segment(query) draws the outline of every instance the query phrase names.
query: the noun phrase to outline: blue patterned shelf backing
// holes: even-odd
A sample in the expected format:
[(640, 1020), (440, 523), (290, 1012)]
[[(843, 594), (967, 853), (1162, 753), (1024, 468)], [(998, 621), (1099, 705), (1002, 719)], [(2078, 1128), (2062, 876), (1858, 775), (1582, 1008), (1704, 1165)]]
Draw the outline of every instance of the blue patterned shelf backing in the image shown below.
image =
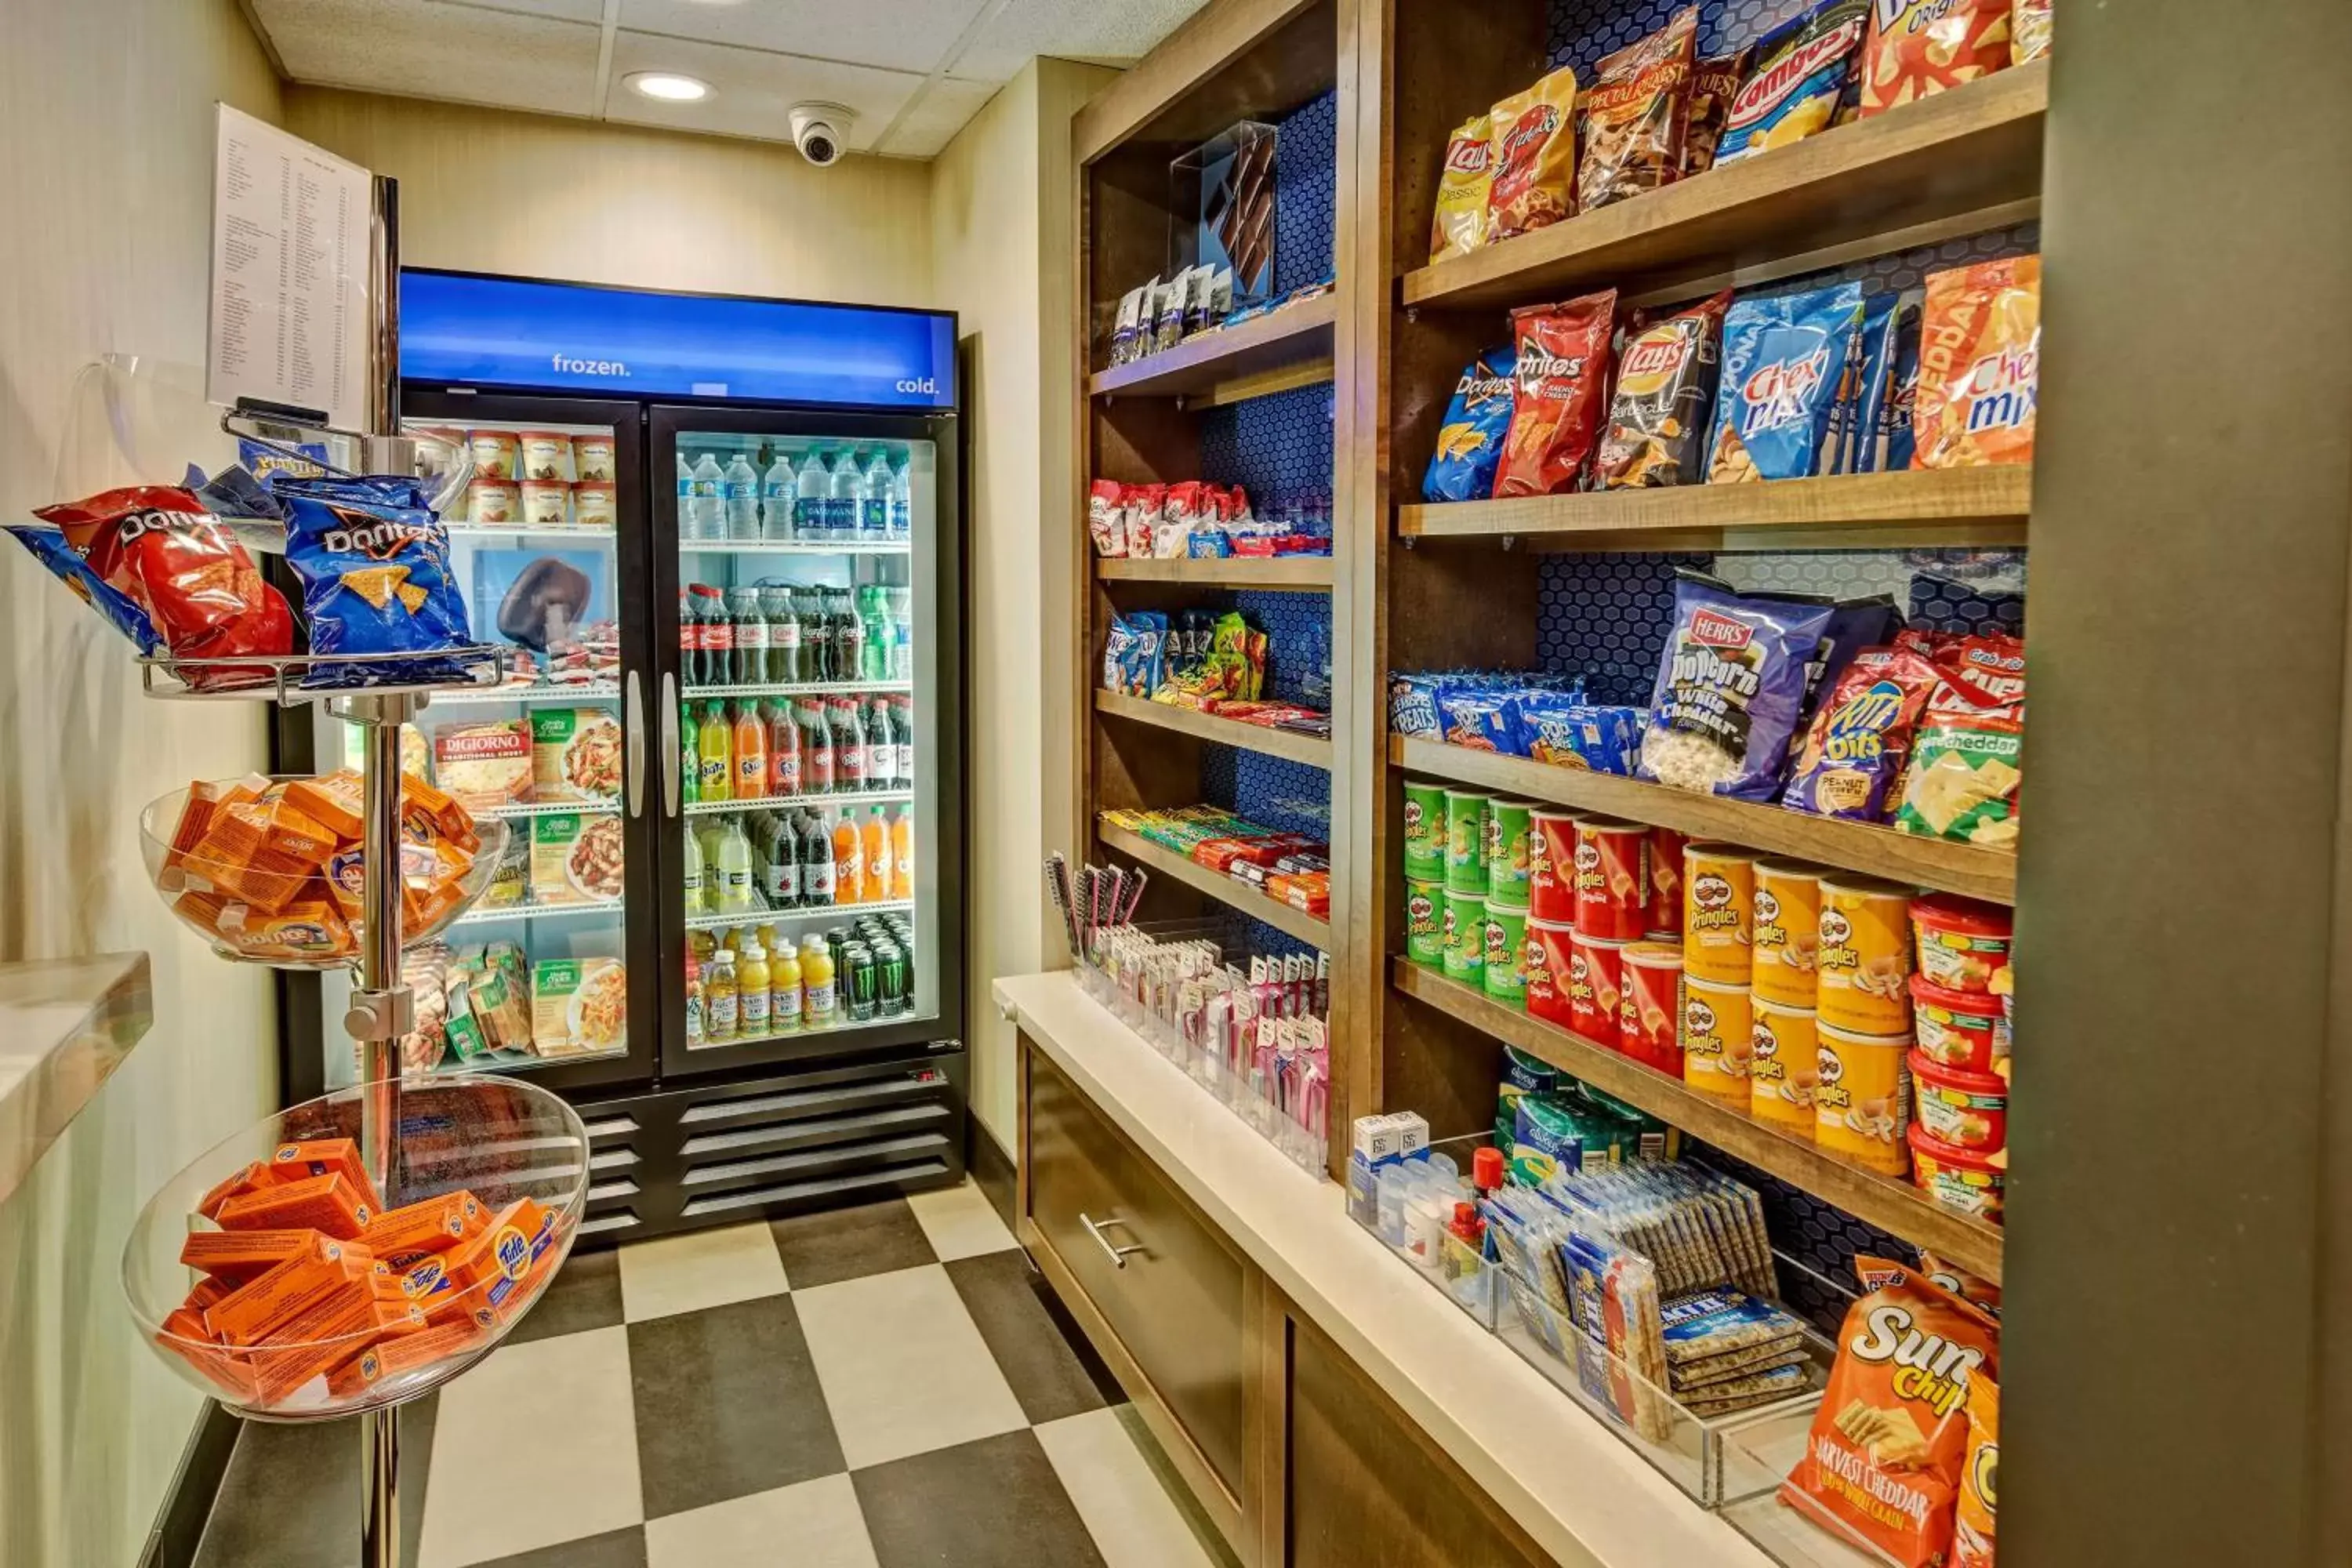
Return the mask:
[[(1580, 84), (1588, 82), (1602, 58), (1666, 25), (1685, 0), (1554, 0), (1548, 16), (1547, 68), (1573, 66)], [(1748, 45), (1780, 21), (1806, 8), (1809, 0), (1711, 0), (1701, 5), (1697, 48), (1702, 58), (1716, 57)]]

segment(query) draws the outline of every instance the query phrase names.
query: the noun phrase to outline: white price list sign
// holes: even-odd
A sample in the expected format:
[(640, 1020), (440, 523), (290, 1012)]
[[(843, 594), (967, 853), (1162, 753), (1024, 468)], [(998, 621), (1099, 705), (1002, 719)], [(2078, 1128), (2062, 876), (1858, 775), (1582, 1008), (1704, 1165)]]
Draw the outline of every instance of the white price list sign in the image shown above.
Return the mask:
[(330, 426), (357, 432), (366, 416), (371, 174), (224, 103), (217, 113), (206, 396), (214, 404), (233, 405), (240, 396), (325, 412)]

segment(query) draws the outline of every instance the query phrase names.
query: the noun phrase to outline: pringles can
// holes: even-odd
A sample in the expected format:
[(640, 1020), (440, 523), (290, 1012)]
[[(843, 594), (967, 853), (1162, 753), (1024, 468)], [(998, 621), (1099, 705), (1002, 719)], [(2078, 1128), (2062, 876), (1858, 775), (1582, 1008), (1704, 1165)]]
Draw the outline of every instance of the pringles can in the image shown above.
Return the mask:
[(1765, 860), (1756, 864), (1751, 932), (1753, 986), (1757, 997), (1790, 1007), (1812, 1008), (1816, 1002), (1816, 959), (1821, 875), (1818, 868), (1786, 860)]
[(1486, 900), (1477, 894), (1457, 892), (1448, 888), (1444, 896), (1442, 921), (1442, 971), (1447, 978), (1475, 986), (1481, 985), (1484, 961)]
[(1649, 900), (1645, 917), (1645, 935), (1652, 940), (1675, 940), (1682, 934), (1684, 913), (1683, 870), (1686, 836), (1669, 828), (1654, 826), (1649, 829), (1648, 858)]
[(1570, 941), (1570, 1027), (1597, 1043), (1613, 1049), (1622, 1048), (1622, 1009), (1623, 999), (1623, 952), (1625, 944), (1574, 933)]
[(1406, 885), (1405, 931), (1407, 956), (1411, 962), (1430, 969), (1443, 969), (1444, 943), (1443, 902), (1446, 893), (1439, 881), (1408, 881)]
[(1580, 1027), (1571, 1016), (1572, 932), (1570, 927), (1531, 921), (1528, 921), (1526, 956), (1526, 1009), (1534, 1017), (1568, 1027)]
[(1576, 929), (1585, 935), (1612, 941), (1635, 941), (1643, 936), (1649, 895), (1646, 862), (1648, 830), (1644, 826), (1587, 817), (1577, 824), (1575, 858)]
[(1692, 842), (1685, 848), (1685, 894), (1682, 945), (1687, 971), (1693, 977), (1724, 984), (1749, 984), (1752, 977), (1751, 929), (1757, 852), (1722, 844)]
[(1759, 996), (1753, 997), (1749, 1078), (1751, 1118), (1809, 1143), (1815, 1138), (1814, 1089), (1818, 1081), (1818, 1042), (1815, 1016), (1811, 1010), (1784, 1006)]
[(1565, 810), (1538, 807), (1529, 811), (1529, 911), (1531, 920), (1556, 925), (1570, 925), (1575, 918), (1576, 815)]
[(1403, 784), (1403, 874), (1408, 882), (1440, 882), (1446, 877), (1446, 792), (1441, 784), (1408, 779)]
[(1815, 1142), (1823, 1152), (1872, 1171), (1900, 1177), (1910, 1169), (1905, 1134), (1909, 1118), (1909, 1090), (1906, 1056), (1913, 1044), (1908, 1036), (1885, 1037), (1854, 1033), (1818, 1020), (1818, 1082), (1815, 1090)]
[(1530, 804), (1523, 801), (1496, 800), (1491, 805), (1488, 818), (1487, 895), (1490, 906), (1527, 912), (1529, 905), (1531, 854)]
[(1818, 1010), (1820, 1025), (1862, 1035), (1887, 1037), (1908, 1034), (1912, 1026), (1907, 980), (1912, 969), (1909, 890), (1895, 884), (1865, 877), (1837, 874), (1821, 878), (1816, 953)]
[(1679, 1080), (1682, 1077), (1680, 1030), (1683, 1008), (1684, 952), (1670, 943), (1632, 942), (1622, 950), (1622, 983), (1620, 1013), (1620, 1049), (1630, 1058)]
[(1519, 1011), (1527, 1009), (1525, 954), (1528, 921), (1524, 911), (1497, 908), (1489, 899), (1485, 926), (1485, 956), (1483, 984), (1486, 997)]
[(1685, 976), (1683, 991), (1681, 1042), (1683, 1079), (1688, 1087), (1744, 1115), (1750, 1111), (1749, 1064), (1752, 1043), (1751, 997), (1748, 987), (1719, 984)]
[(1486, 887), (1486, 854), (1488, 814), (1492, 797), (1482, 792), (1450, 789), (1444, 791), (1446, 838), (1446, 884), (1453, 892), (1484, 896)]

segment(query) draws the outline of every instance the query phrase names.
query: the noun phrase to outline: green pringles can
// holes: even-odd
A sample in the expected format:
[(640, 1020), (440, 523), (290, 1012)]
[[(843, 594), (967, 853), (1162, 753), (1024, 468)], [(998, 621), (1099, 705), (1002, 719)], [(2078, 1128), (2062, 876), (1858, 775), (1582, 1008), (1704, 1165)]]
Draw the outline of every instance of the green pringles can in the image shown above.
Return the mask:
[(1441, 881), (1408, 880), (1405, 916), (1407, 956), (1412, 963), (1433, 970), (1443, 969), (1444, 952), (1444, 890)]
[(1483, 986), (1486, 997), (1522, 1012), (1526, 1006), (1526, 976), (1524, 957), (1527, 936), (1527, 915), (1525, 910), (1514, 910), (1498, 908), (1490, 900), (1485, 922)]
[(1484, 896), (1446, 889), (1443, 901), (1443, 972), (1446, 977), (1475, 987), (1481, 984), (1486, 940), (1486, 910)]
[(1485, 860), (1487, 837), (1487, 817), (1492, 797), (1484, 792), (1447, 789), (1444, 791), (1446, 841), (1446, 886), (1454, 892), (1484, 896), (1488, 884)]
[(1490, 804), (1487, 836), (1487, 896), (1492, 906), (1525, 912), (1528, 907), (1530, 864), (1530, 802), (1497, 799)]
[(1442, 784), (1409, 780), (1403, 784), (1403, 874), (1408, 882), (1438, 883), (1446, 879), (1447, 840), (1446, 793)]

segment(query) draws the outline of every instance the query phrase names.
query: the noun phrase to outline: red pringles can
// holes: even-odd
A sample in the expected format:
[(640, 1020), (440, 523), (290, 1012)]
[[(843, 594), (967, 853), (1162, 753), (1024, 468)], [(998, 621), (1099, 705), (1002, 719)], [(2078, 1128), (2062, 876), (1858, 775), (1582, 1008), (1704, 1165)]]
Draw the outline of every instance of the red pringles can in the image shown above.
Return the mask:
[(1569, 926), (1529, 920), (1527, 930), (1527, 1005), (1531, 1016), (1568, 1027), (1581, 1027), (1572, 1020), (1572, 931)]
[(1575, 920), (1576, 816), (1567, 810), (1537, 808), (1529, 812), (1529, 877), (1528, 917), (1531, 922), (1567, 926)]
[(1649, 900), (1645, 917), (1646, 937), (1675, 940), (1682, 935), (1684, 912), (1683, 868), (1686, 836), (1671, 829), (1654, 826), (1648, 830)]
[(1621, 1049), (1621, 1015), (1623, 977), (1622, 954), (1624, 944), (1576, 933), (1570, 937), (1568, 968), (1569, 1027), (1597, 1044)]
[(1651, 894), (1648, 848), (1649, 828), (1643, 826), (1589, 817), (1576, 823), (1574, 926), (1581, 935), (1609, 941), (1638, 941), (1645, 935)]

